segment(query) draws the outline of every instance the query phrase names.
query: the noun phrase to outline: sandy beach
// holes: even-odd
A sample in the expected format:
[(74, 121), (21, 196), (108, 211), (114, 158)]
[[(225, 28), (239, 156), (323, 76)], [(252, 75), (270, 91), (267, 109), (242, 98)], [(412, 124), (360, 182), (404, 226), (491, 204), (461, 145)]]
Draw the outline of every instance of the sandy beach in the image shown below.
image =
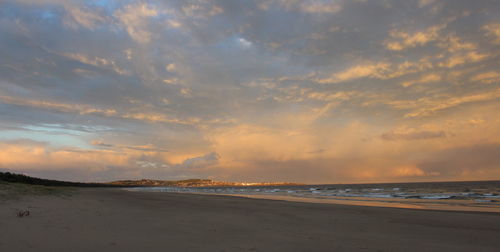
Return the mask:
[[(226, 196), (144, 192), (132, 192), (119, 189), (72, 189), (67, 193), (28, 195), (17, 198), (0, 198), (0, 251), (497, 251), (500, 246), (500, 213), (438, 211), (307, 203), (245, 198)], [(30, 211), (30, 216), (19, 218), (16, 214), (19, 209)]]

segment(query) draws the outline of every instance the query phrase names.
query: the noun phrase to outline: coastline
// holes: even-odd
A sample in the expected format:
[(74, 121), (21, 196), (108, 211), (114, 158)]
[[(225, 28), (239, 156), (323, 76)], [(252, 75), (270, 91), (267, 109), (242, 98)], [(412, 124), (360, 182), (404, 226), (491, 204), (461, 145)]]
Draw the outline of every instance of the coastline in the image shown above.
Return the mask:
[[(174, 193), (134, 192), (110, 188), (88, 189), (75, 189), (70, 196), (38, 195), (0, 201), (0, 251), (102, 251), (165, 250), (174, 251), (368, 251), (474, 251), (496, 251), (500, 244), (500, 213), (422, 210), (330, 204), (319, 204), (262, 199), (252, 199), (238, 196)], [(28, 209), (31, 213), (30, 217), (20, 218), (15, 216), (16, 209)]]

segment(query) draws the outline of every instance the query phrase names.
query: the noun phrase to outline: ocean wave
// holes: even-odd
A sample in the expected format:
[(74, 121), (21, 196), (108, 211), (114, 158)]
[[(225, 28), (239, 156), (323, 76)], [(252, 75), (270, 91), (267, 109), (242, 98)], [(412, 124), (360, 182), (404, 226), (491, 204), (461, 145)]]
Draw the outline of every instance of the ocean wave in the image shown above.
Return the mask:
[(460, 204), (474, 204), (483, 205), (500, 206), (500, 182), (480, 183), (460, 183), (432, 183), (412, 184), (412, 183), (393, 185), (378, 185), (374, 186), (364, 185), (328, 185), (306, 186), (273, 186), (251, 187), (147, 187), (129, 188), (126, 190), (141, 191), (164, 192), (199, 193), (220, 194), (249, 196), (256, 195), (282, 196), (307, 199), (324, 199), (358, 201), (392, 201), (396, 202), (405, 201), (411, 201), (412, 203), (425, 202), (430, 202), (444, 204), (458, 204), (452, 202), (460, 201)]

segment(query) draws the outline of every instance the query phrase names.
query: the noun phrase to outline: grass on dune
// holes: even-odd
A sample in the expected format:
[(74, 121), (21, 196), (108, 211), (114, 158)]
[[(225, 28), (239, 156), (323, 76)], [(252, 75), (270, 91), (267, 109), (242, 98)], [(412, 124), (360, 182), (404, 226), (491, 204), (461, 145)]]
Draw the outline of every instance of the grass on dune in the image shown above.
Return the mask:
[(15, 183), (0, 181), (0, 200), (13, 200), (28, 196), (45, 196), (49, 195), (54, 196), (70, 196), (75, 190), (75, 188), (67, 187), (41, 186), (43, 185), (32, 185), (19, 183)]

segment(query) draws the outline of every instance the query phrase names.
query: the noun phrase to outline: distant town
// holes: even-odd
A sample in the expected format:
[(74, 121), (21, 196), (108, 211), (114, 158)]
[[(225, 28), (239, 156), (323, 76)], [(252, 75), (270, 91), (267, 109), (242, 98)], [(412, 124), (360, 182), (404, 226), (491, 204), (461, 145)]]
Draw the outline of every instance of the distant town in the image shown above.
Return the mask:
[(246, 182), (235, 182), (215, 181), (208, 179), (192, 179), (175, 181), (163, 180), (142, 179), (140, 180), (123, 180), (110, 182), (109, 184), (121, 186), (154, 186), (161, 187), (165, 186), (178, 187), (213, 187), (236, 186), (269, 186), (292, 185), (300, 185), (299, 183), (277, 182), (258, 182), (254, 183)]

